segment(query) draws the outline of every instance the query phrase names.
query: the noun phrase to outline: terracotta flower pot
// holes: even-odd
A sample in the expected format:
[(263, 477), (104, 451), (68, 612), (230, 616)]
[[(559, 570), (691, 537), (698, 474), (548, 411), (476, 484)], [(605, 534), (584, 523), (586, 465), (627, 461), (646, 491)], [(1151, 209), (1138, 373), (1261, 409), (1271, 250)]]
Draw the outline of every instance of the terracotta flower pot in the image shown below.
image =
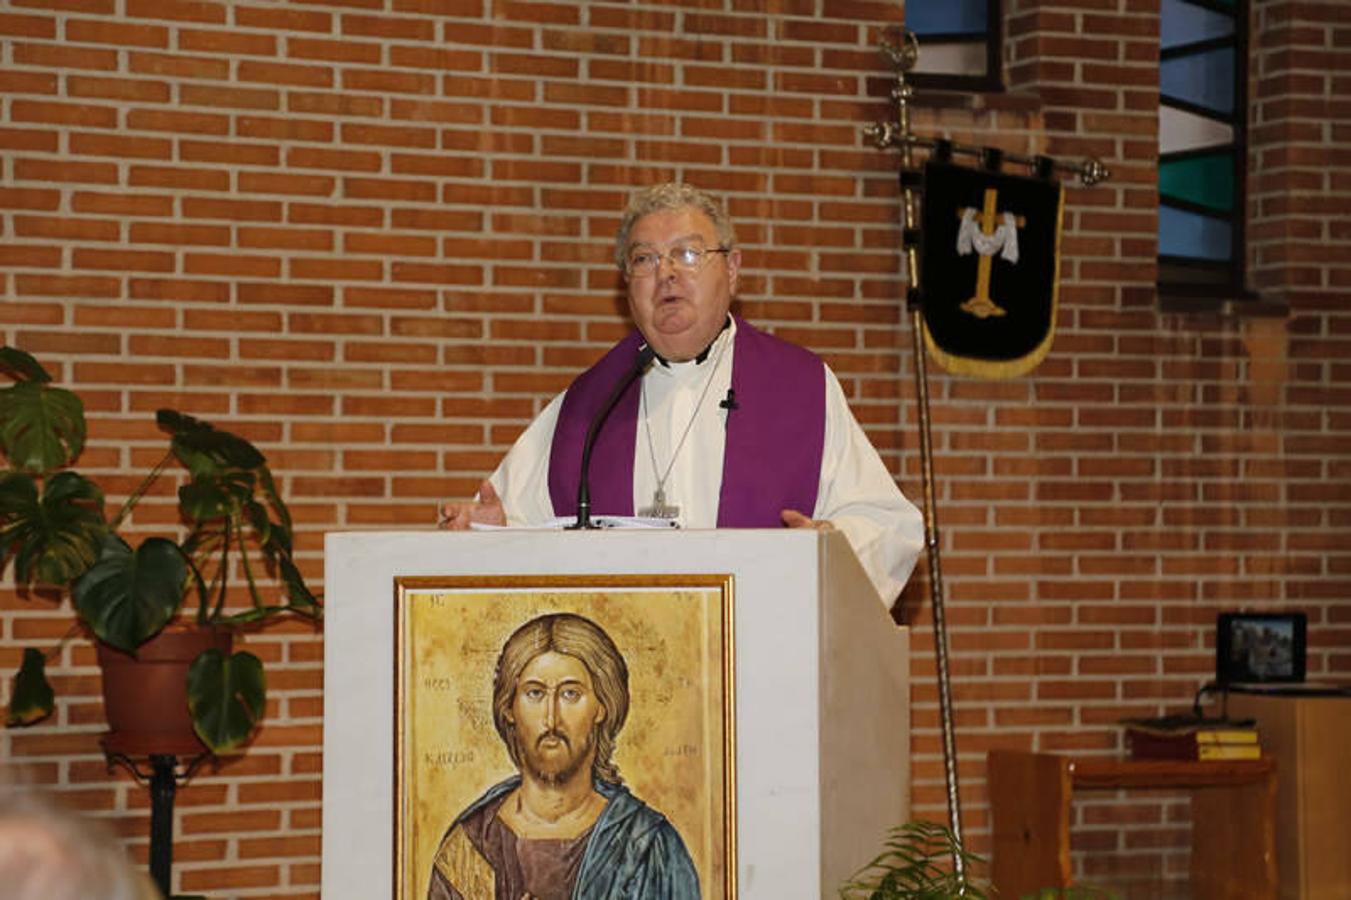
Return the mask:
[(103, 671), (103, 692), (106, 718), (111, 730), (102, 742), (106, 750), (129, 755), (168, 754), (191, 756), (206, 752), (206, 748), (193, 731), (187, 700), (187, 671), (200, 652), (214, 647), (229, 655), (232, 647), (232, 632), (186, 625), (171, 625), (138, 649), (135, 657), (100, 642), (97, 646), (98, 661)]

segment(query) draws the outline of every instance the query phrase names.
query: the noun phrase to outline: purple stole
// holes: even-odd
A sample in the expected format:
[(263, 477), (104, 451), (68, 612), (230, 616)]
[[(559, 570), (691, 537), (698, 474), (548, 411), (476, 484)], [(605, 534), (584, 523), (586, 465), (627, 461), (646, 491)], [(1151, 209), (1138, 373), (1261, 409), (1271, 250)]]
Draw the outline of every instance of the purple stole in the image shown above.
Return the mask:
[[(825, 377), (823, 361), (810, 352), (755, 329), (737, 317), (731, 384), (738, 408), (728, 414), (717, 527), (780, 527), (780, 510), (791, 507), (811, 517), (816, 505), (825, 432)], [(590, 423), (612, 389), (634, 363), (643, 338), (635, 330), (572, 383), (564, 397), (552, 443), (549, 467), (549, 490), (556, 516), (575, 516), (582, 446)], [(599, 433), (590, 463), (592, 515), (633, 516), (633, 472), (639, 413), (639, 384), (637, 379), (621, 397)]]

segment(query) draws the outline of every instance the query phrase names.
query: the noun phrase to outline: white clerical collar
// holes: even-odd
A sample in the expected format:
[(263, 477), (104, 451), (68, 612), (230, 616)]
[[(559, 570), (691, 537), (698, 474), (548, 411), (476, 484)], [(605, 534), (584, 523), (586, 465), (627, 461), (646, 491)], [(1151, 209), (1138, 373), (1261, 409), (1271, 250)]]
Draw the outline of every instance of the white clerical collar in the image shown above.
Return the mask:
[(659, 373), (667, 377), (682, 378), (691, 373), (698, 372), (704, 364), (726, 350), (725, 345), (734, 340), (736, 329), (736, 319), (729, 314), (727, 323), (710, 345), (694, 359), (683, 361), (668, 361), (658, 357), (658, 364), (649, 368), (649, 373)]

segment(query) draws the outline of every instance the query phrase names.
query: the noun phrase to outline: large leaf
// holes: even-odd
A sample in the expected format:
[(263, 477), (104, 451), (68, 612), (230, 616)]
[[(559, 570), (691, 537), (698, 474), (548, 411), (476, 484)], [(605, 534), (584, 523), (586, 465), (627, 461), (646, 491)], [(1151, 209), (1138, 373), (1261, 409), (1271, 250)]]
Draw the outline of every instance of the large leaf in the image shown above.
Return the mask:
[[(13, 547), (16, 554), (31, 542), (33, 533), (41, 519), (38, 483), (33, 477), (22, 473), (10, 473), (0, 477), (0, 575), (5, 571)], [(23, 585), (29, 580), (22, 574), (16, 574), (16, 580)]]
[(53, 690), (45, 675), (45, 659), (42, 653), (32, 648), (26, 648), (20, 668), (15, 677), (7, 721), (7, 726), (23, 726), (32, 724), (49, 716), (55, 707)]
[(181, 511), (190, 522), (197, 523), (209, 522), (232, 516), (252, 501), (255, 484), (254, 476), (250, 471), (230, 470), (196, 473), (191, 481), (181, 487), (178, 493)]
[(217, 429), (208, 423), (177, 411), (162, 409), (155, 414), (160, 428), (171, 433), (171, 449), (193, 475), (213, 474), (222, 469), (253, 469), (265, 464), (266, 459), (250, 442), (231, 433)]
[(275, 540), (277, 546), (286, 552), (290, 551), (290, 536), (281, 525), (274, 526), (270, 519), (267, 508), (261, 503), (254, 500), (248, 500), (243, 507), (244, 519), (254, 531), (260, 545), (272, 551)]
[(197, 657), (188, 673), (188, 701), (196, 733), (216, 754), (236, 748), (246, 740), (264, 712), (266, 695), (265, 678), (261, 661), (251, 653), (240, 652), (228, 657), (217, 649), (209, 649)]
[[(265, 466), (260, 468), (259, 475), (261, 485), (265, 497), (277, 515), (279, 523), (285, 530), (288, 536), (294, 526), (288, 509), (277, 489), (269, 469)], [(289, 543), (286, 549), (290, 552)]]
[(170, 620), (181, 604), (188, 573), (188, 563), (179, 547), (165, 538), (148, 538), (133, 552), (127, 544), (115, 535), (109, 535), (104, 541), (99, 561), (73, 585), (72, 594), (77, 610), (100, 640), (129, 653), (156, 633)]
[(28, 381), (48, 383), (52, 380), (50, 375), (33, 356), (25, 351), (9, 346), (0, 346), (0, 369), (16, 376), (15, 381)]
[(77, 394), (38, 380), (27, 380), (18, 382), (0, 392), (0, 449), (15, 469), (41, 474), (51, 472), (70, 464), (83, 449), (86, 433), (83, 405)]
[(27, 474), (13, 473), (0, 478), (0, 572), (5, 567), (7, 554), (12, 551), (15, 557), (15, 579), (20, 584), (38, 583), (65, 585), (89, 569), (98, 557), (107, 528), (103, 513), (103, 494), (96, 485), (76, 472), (59, 472), (46, 481), (39, 499), (36, 482)]
[(299, 570), (289, 556), (279, 556), (278, 561), (279, 571), (286, 588), (289, 601), (294, 611), (317, 619), (322, 617), (323, 608), (318, 599), (308, 588)]

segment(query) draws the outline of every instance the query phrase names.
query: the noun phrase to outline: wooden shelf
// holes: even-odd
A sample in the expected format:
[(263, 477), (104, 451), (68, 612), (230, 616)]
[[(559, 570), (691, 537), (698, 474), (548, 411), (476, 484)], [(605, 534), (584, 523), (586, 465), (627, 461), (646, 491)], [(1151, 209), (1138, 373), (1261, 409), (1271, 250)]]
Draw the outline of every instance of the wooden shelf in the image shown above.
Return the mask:
[(1207, 760), (1203, 761), (1136, 759), (1088, 758), (1081, 760), (1069, 760), (1069, 770), (1073, 787), (1086, 790), (1112, 789), (1187, 788), (1233, 785), (1264, 782), (1275, 769), (1275, 761), (1269, 758), (1253, 760)]
[(1191, 885), (1195, 900), (1273, 900), (1277, 897), (1275, 843), (1276, 765), (1273, 759), (1221, 761), (1147, 760), (1104, 758), (1075, 759), (1050, 753), (996, 750), (987, 755), (993, 835), (992, 876), (999, 895), (1017, 897), (1051, 888), (1062, 889), (1072, 887), (1069, 848), (1070, 803), (1073, 790), (1188, 789), (1192, 794), (1193, 839)]

